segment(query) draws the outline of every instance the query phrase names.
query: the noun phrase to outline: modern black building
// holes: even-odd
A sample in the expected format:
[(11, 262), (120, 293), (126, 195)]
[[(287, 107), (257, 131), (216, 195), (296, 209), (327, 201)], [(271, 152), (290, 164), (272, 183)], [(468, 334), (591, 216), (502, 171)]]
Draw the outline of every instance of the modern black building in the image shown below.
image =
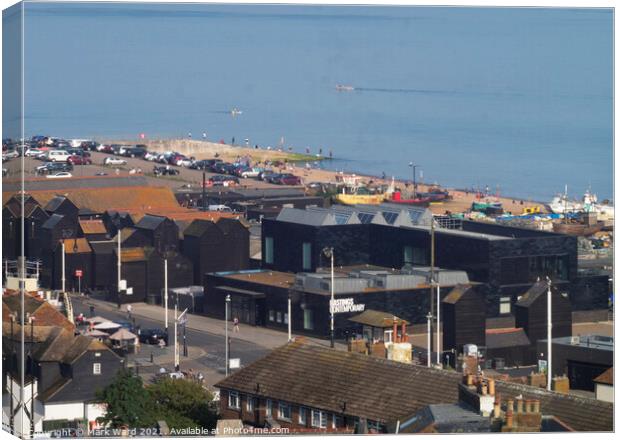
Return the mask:
[[(335, 265), (370, 264), (399, 269), (407, 264), (416, 266), (429, 264), (431, 252), (431, 227), (432, 215), (428, 209), (391, 204), (350, 206), (334, 206), (330, 209), (314, 208), (301, 209), (284, 208), (275, 220), (265, 219), (262, 224), (262, 266), (267, 269), (292, 272), (313, 271), (320, 267), (327, 267), (329, 262), (322, 252), (325, 247), (334, 247)], [(574, 295), (579, 294), (570, 289), (577, 275), (577, 238), (572, 236), (465, 220), (437, 218), (434, 225), (435, 249), (435, 264), (443, 268), (466, 271), (471, 281), (490, 285), (487, 295), (488, 316), (500, 315), (500, 304), (506, 302), (513, 304), (519, 295), (539, 278), (550, 277), (556, 285)]]
[[(30, 195), (25, 195), (24, 206), (25, 216), (24, 214), (25, 232), (24, 253), (28, 259), (39, 259), (42, 255), (42, 226), (48, 220), (49, 216), (43, 209), (39, 203)], [(21, 255), (21, 198), (17, 195), (10, 198), (4, 206), (2, 213), (2, 254), (4, 259), (16, 259), (18, 255)]]
[[(613, 337), (598, 335), (580, 335), (555, 338), (552, 339), (552, 374), (568, 376), (571, 389), (594, 391), (595, 387), (594, 379), (613, 366), (614, 354), (614, 341)], [(547, 340), (539, 340), (537, 345), (539, 353), (547, 353)]]
[[(330, 337), (330, 327), (331, 273), (326, 271), (294, 274), (264, 270), (248, 270), (244, 271), (211, 273), (205, 275), (205, 313), (209, 316), (221, 319), (225, 316), (225, 299), (228, 294), (231, 298), (231, 318), (238, 318), (240, 322), (252, 325), (263, 326), (286, 331), (288, 326), (288, 301), (290, 295), (292, 332), (320, 337)], [(431, 294), (428, 282), (428, 267), (406, 270), (395, 270), (372, 266), (337, 267), (334, 276), (334, 325), (336, 338), (344, 338), (353, 334), (357, 326), (348, 319), (368, 309), (379, 310), (393, 314), (412, 323), (425, 323)], [(441, 297), (445, 297), (454, 286), (468, 282), (465, 272), (437, 269)]]

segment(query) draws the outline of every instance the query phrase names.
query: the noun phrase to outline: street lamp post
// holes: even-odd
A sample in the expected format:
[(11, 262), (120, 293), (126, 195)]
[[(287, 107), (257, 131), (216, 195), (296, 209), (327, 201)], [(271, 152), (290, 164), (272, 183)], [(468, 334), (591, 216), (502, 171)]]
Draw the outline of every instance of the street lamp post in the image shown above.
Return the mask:
[(552, 311), (551, 288), (551, 280), (547, 276), (547, 282), (548, 286), (547, 293), (547, 390), (551, 391), (552, 369)]
[(289, 290), (288, 295), (288, 342), (292, 341), (292, 315), (291, 317), (292, 306), (291, 302), (292, 300), (291, 293)]
[(331, 348), (334, 348), (334, 285), (334, 251), (333, 247), (327, 247), (323, 249), (324, 255), (328, 258), (330, 258), (331, 273), (330, 292), (331, 296), (330, 303), (330, 344)]
[(412, 161), (411, 163), (410, 161), (409, 166), (412, 167), (413, 175), (413, 199), (417, 198), (416, 197), (416, 192), (417, 188), (416, 181), (416, 168), (420, 166), (419, 165), (415, 165)]
[(432, 352), (431, 345), (431, 328), (432, 314), (429, 312), (426, 317), (427, 319), (427, 367), (429, 367), (430, 369), (431, 363)]
[(225, 376), (228, 377), (229, 365), (229, 342), (228, 331), (229, 309), (229, 305), (231, 301), (230, 295), (228, 293), (225, 300), (225, 363), (226, 361), (225, 370)]

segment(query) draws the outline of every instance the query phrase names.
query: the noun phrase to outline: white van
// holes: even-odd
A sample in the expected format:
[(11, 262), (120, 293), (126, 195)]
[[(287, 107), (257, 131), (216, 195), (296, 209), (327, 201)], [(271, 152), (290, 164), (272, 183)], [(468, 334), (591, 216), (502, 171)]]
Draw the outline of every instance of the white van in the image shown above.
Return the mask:
[(46, 157), (44, 158), (48, 161), (53, 162), (67, 162), (67, 160), (70, 156), (70, 155), (67, 151), (63, 150), (51, 150), (46, 153)]
[(222, 212), (228, 212), (232, 213), (233, 211), (231, 208), (225, 205), (209, 205), (208, 208), (209, 211)]
[(92, 141), (89, 139), (72, 139), (71, 138), (70, 143), (73, 148), (77, 148), (81, 147), (82, 143)]

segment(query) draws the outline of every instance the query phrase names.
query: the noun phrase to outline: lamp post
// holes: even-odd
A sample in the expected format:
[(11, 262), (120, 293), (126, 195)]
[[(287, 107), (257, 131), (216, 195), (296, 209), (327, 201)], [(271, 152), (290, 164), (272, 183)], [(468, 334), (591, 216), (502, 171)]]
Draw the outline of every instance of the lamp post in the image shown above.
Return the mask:
[(291, 314), (292, 306), (291, 301), (292, 303), (292, 297), (291, 292), (289, 289), (288, 296), (288, 342), (292, 341), (292, 318)]
[(228, 331), (229, 309), (229, 305), (231, 301), (230, 295), (228, 293), (225, 300), (225, 363), (226, 361), (225, 370), (225, 376), (228, 377), (229, 365), (229, 346)]
[(548, 286), (547, 293), (547, 390), (551, 391), (552, 367), (552, 311), (551, 288), (551, 281), (548, 276), (547, 281)]
[(416, 192), (417, 188), (416, 181), (416, 168), (420, 166), (418, 165), (416, 165), (412, 162), (410, 162), (409, 165), (412, 169), (413, 179), (413, 197), (415, 200), (416, 196)]
[(167, 335), (168, 333), (168, 262), (167, 258), (165, 259), (164, 260), (164, 297), (165, 325), (165, 329)]
[(330, 258), (331, 274), (330, 291), (330, 344), (331, 348), (334, 348), (334, 252), (333, 247), (327, 247), (323, 249), (324, 255), (328, 258)]
[(432, 314), (429, 312), (426, 317), (427, 317), (427, 367), (429, 367), (430, 369), (431, 363), (432, 352), (431, 345), (431, 328)]

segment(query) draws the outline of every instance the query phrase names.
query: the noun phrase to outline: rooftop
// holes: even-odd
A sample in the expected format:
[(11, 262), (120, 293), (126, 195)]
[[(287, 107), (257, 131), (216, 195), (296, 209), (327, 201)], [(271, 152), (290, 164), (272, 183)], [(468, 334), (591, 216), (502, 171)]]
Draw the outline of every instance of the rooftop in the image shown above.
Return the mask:
[(609, 385), (613, 385), (613, 367), (608, 369), (600, 375), (595, 378), (594, 381), (596, 383), (606, 384)]
[(98, 219), (92, 220), (81, 220), (80, 218), (79, 223), (81, 228), (84, 234), (88, 235), (89, 234), (106, 234), (107, 232), (102, 220)]
[(584, 348), (608, 351), (613, 351), (614, 347), (613, 340), (614, 342), (614, 337), (599, 335), (581, 335), (579, 336), (570, 336), (557, 338), (553, 338), (552, 340), (554, 344), (574, 346)]
[(243, 270), (245, 271), (229, 272), (218, 272), (214, 274), (228, 278), (252, 282), (265, 285), (281, 287), (290, 287), (294, 284), (295, 278), (294, 274), (282, 272), (261, 270)]
[[(332, 412), (350, 415), (386, 423), (406, 420), (410, 415), (428, 405), (441, 404), (453, 404), (458, 402), (458, 384), (463, 379), (459, 373), (392, 361), (386, 359), (310, 345), (300, 340), (275, 349), (261, 359), (234, 373), (215, 385), (219, 388), (235, 390), (252, 395), (258, 395)], [(496, 391), (500, 393), (503, 400), (521, 395), (526, 399), (539, 399), (542, 413), (555, 416), (579, 431), (613, 431), (613, 404), (589, 398), (562, 394), (537, 388), (497, 380)]]

